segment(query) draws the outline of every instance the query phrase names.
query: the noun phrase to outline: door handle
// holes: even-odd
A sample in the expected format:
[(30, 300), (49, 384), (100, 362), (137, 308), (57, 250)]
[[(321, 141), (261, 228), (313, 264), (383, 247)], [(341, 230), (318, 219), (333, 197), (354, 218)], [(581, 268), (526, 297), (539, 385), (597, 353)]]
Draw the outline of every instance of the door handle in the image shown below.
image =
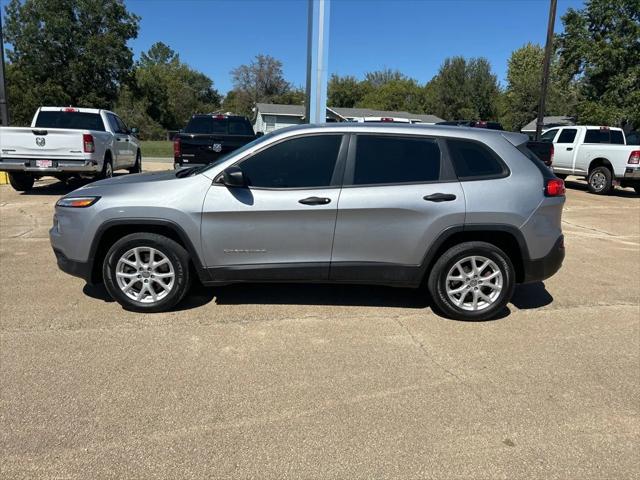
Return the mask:
[(325, 205), (330, 203), (331, 202), (330, 198), (323, 197), (319, 197), (311, 196), (313, 197), (309, 197), (299, 200), (299, 203), (307, 205)]
[(567, 147), (566, 150), (568, 151), (572, 151), (573, 149), (573, 147)]
[(435, 193), (433, 194), (424, 196), (423, 199), (427, 201), (437, 202), (452, 201), (456, 199), (456, 195), (452, 194), (439, 193)]

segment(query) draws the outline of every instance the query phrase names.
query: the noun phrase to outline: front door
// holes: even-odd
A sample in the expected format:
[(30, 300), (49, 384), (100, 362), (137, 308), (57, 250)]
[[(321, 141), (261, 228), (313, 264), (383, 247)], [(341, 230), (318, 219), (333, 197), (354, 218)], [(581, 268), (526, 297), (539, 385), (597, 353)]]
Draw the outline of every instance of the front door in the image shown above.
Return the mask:
[(562, 128), (554, 144), (553, 168), (559, 173), (572, 173), (574, 166), (574, 161), (576, 150), (576, 146), (577, 128)]
[(345, 174), (344, 185), (339, 202), (330, 276), (331, 280), (355, 282), (414, 283), (420, 280), (420, 267), (427, 251), (437, 237), (449, 226), (464, 224), (465, 208), (464, 193), (451, 166), (442, 158), (440, 142), (436, 139), (423, 136), (402, 136), (375, 134), (359, 134), (353, 140), (350, 150), (355, 149), (355, 155), (350, 151)]
[(215, 280), (327, 280), (340, 190), (341, 176), (338, 159), (346, 156), (346, 145), (342, 146), (344, 136), (337, 134), (322, 134), (290, 138), (269, 146), (236, 164), (242, 171), (248, 183), (246, 188), (230, 187), (217, 183), (210, 188), (203, 205), (202, 226), (202, 240), (206, 264)]

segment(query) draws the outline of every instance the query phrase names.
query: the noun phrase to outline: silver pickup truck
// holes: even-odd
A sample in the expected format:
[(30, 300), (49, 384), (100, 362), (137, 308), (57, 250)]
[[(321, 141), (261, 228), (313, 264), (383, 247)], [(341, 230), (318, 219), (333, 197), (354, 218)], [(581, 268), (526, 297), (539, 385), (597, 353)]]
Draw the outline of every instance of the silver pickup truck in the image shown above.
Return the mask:
[(118, 116), (112, 112), (100, 109), (64, 107), (40, 107), (35, 114), (30, 127), (0, 127), (0, 171), (8, 172), (11, 185), (18, 191), (26, 191), (32, 188), (35, 180), (44, 176), (52, 176), (64, 181), (72, 177), (83, 177), (110, 178), (115, 170), (126, 169), (131, 173), (141, 172), (141, 155), (139, 142), (135, 135), (135, 130), (130, 130)]

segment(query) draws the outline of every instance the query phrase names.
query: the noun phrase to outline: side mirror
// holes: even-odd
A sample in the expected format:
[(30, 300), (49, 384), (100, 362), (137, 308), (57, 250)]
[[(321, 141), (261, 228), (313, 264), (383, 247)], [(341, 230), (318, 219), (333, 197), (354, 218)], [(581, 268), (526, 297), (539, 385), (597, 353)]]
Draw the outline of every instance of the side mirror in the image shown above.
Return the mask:
[(264, 132), (260, 131), (259, 131), (257, 132), (256, 133), (256, 137), (260, 137), (264, 136)]
[(247, 183), (243, 173), (239, 167), (235, 166), (231, 166), (222, 172), (222, 182), (225, 186), (230, 187), (246, 187)]

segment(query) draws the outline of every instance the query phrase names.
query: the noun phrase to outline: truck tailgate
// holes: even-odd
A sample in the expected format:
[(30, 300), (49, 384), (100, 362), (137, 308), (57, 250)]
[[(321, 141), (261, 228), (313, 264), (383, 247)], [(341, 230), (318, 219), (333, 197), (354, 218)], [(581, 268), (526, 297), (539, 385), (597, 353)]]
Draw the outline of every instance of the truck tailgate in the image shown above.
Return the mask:
[(80, 159), (84, 158), (83, 145), (83, 134), (91, 132), (72, 129), (42, 129), (27, 127), (0, 127), (0, 156), (7, 158), (32, 158), (55, 159), (61, 158), (68, 159), (76, 158)]
[(185, 163), (209, 163), (224, 155), (241, 147), (253, 140), (254, 136), (215, 134), (185, 134), (178, 134), (181, 142), (181, 157)]

